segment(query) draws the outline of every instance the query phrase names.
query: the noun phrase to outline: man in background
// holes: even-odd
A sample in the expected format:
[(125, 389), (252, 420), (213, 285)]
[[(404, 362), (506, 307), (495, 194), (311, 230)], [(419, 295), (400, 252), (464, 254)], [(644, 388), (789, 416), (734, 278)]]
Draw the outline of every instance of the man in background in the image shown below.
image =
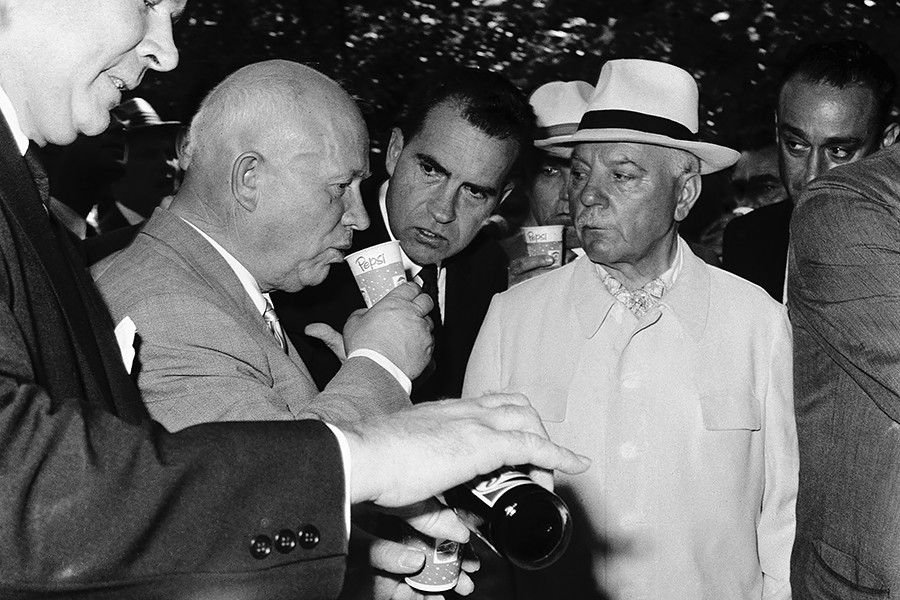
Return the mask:
[(726, 228), (723, 245), (723, 267), (764, 287), (774, 299), (783, 301), (790, 221), (796, 199), (809, 182), (833, 167), (854, 162), (894, 142), (900, 128), (890, 121), (890, 112), (896, 87), (896, 77), (885, 60), (864, 43), (856, 40), (840, 41), (815, 44), (800, 50), (788, 62), (779, 91), (776, 110), (776, 129), (781, 180), (787, 194), (786, 200), (761, 208), (731, 222)]
[[(569, 207), (568, 192), (572, 146), (567, 144), (577, 127), (593, 89), (589, 83), (582, 81), (553, 81), (538, 87), (528, 99), (535, 113), (538, 126), (535, 133), (533, 146), (527, 154), (528, 158), (521, 177), (523, 181), (522, 190), (515, 190), (527, 198), (528, 211), (522, 226), (562, 225), (564, 229), (564, 264), (575, 258), (574, 248), (580, 249), (580, 243), (575, 234)], [(549, 255), (529, 256), (523, 234), (519, 232), (501, 242), (510, 257), (509, 286), (544, 272), (553, 262)]]

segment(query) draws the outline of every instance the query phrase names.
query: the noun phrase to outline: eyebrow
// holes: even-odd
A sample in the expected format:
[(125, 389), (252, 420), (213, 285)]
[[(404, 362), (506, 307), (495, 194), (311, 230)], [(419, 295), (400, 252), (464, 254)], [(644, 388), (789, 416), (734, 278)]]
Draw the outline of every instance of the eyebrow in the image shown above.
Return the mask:
[[(430, 164), (433, 169), (442, 175), (449, 178), (452, 174), (449, 170), (444, 167), (438, 160), (429, 154), (421, 153), (416, 153), (416, 159), (420, 162), (426, 162)], [(484, 186), (471, 182), (465, 181), (463, 184), (468, 187), (473, 192), (490, 196), (498, 194), (498, 190), (493, 187)]]
[[(826, 138), (823, 145), (859, 145), (864, 143), (864, 138), (856, 137), (844, 137), (837, 136)], [(788, 124), (780, 124), (779, 129), (783, 130), (795, 136), (804, 140), (808, 140), (808, 138), (804, 131)]]

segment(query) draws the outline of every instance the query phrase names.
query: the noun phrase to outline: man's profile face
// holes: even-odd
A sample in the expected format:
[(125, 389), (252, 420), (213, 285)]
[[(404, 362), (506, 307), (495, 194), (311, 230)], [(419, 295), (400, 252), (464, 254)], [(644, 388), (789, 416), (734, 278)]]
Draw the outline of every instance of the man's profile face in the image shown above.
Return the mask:
[(568, 199), (568, 187), (571, 168), (570, 159), (571, 149), (567, 152), (561, 151), (549, 152), (541, 151), (537, 165), (536, 173), (531, 174), (532, 178), (526, 190), (531, 214), (538, 225), (572, 225)]
[(644, 272), (663, 273), (668, 266), (668, 252), (677, 230), (675, 220), (682, 220), (690, 208), (679, 206), (680, 178), (676, 175), (670, 151), (654, 145), (620, 142), (580, 143), (573, 152), (570, 196), (571, 207), (576, 229), (585, 251), (592, 261), (614, 269), (633, 268)]
[(779, 94), (776, 117), (779, 159), (781, 177), (790, 199), (795, 200), (810, 181), (834, 167), (857, 161), (878, 149), (882, 138), (875, 96), (870, 89), (856, 85), (840, 88), (795, 77), (786, 83)]
[(67, 144), (73, 141), (78, 133), (93, 135), (103, 132), (110, 123), (109, 111), (121, 102), (123, 90), (136, 88), (148, 68), (163, 72), (174, 69), (179, 59), (172, 36), (172, 22), (184, 8), (185, 0), (165, 0), (149, 3), (136, 0), (31, 0), (19, 5), (18, 12), (10, 16), (12, 32), (18, 20), (32, 55), (32, 64), (6, 90), (19, 110), (19, 118), (26, 135), (42, 145), (47, 142)]
[(472, 241), (504, 194), (507, 176), (517, 157), (518, 149), (514, 141), (490, 137), (466, 121), (452, 103), (443, 103), (434, 107), (428, 114), (420, 131), (411, 139), (405, 141), (399, 129), (395, 129), (386, 155), (386, 166), (390, 178), (387, 192), (386, 207), (391, 230), (410, 259), (421, 265), (437, 263), (458, 253)]
[(774, 143), (763, 148), (742, 151), (740, 157), (734, 166), (731, 176), (731, 183), (735, 199), (737, 207), (756, 208), (775, 203), (786, 199), (786, 192), (781, 182), (777, 147)]
[(265, 187), (257, 229), (261, 249), (266, 255), (266, 273), (259, 282), (263, 291), (278, 290), (292, 292), (322, 283), (327, 276), (332, 264), (341, 262), (352, 243), (352, 229), (366, 229), (369, 223), (360, 195), (360, 182), (369, 175), (368, 134), (361, 115), (336, 110), (334, 114), (322, 118), (330, 120), (330, 125), (322, 128), (328, 133), (317, 137), (314, 144), (302, 144), (282, 157), (288, 144), (274, 143), (269, 146), (272, 152), (264, 166)]

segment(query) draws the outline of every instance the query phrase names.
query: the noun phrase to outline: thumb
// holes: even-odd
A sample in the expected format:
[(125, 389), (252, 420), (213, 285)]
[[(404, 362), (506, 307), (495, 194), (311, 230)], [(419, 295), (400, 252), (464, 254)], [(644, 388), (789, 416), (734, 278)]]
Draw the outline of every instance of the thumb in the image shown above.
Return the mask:
[(309, 336), (323, 341), (328, 347), (342, 362), (346, 360), (346, 352), (342, 335), (333, 328), (326, 324), (322, 323), (312, 323), (304, 328), (304, 333)]

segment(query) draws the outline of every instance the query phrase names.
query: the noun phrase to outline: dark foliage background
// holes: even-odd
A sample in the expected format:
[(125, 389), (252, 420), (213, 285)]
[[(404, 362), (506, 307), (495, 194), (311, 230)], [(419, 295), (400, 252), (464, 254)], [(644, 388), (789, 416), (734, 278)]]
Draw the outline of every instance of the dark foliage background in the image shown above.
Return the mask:
[(165, 118), (187, 119), (204, 92), (235, 68), (274, 56), (304, 62), (343, 82), (364, 104), (376, 149), (383, 145), (411, 82), (421, 77), (440, 77), (441, 65), (451, 61), (501, 71), (527, 92), (548, 80), (582, 78), (594, 84), (603, 61), (612, 58), (635, 57), (665, 60), (692, 71), (700, 84), (706, 133), (713, 139), (771, 116), (772, 95), (780, 61), (797, 44), (848, 36), (865, 40), (900, 68), (900, 2), (893, 0), (631, 0), (627, 2), (596, 0), (468, 0), (408, 1), (370, 0), (190, 0), (186, 14), (176, 26), (175, 37), (181, 52), (181, 64), (174, 73), (150, 75), (138, 93), (151, 101)]
[(373, 169), (402, 108), (404, 93), (420, 77), (440, 78), (442, 64), (454, 62), (501, 71), (527, 92), (553, 79), (582, 79), (595, 84), (603, 61), (613, 58), (636, 57), (669, 61), (692, 72), (700, 84), (703, 135), (707, 140), (733, 144), (734, 134), (749, 128), (771, 126), (774, 89), (782, 60), (796, 45), (851, 36), (868, 42), (900, 71), (900, 0), (431, 0), (189, 0), (187, 11), (174, 30), (182, 62), (174, 73), (150, 74), (138, 94), (150, 100), (164, 118), (187, 120), (205, 91), (239, 66), (271, 57), (302, 61), (341, 81), (362, 103), (372, 136)]

